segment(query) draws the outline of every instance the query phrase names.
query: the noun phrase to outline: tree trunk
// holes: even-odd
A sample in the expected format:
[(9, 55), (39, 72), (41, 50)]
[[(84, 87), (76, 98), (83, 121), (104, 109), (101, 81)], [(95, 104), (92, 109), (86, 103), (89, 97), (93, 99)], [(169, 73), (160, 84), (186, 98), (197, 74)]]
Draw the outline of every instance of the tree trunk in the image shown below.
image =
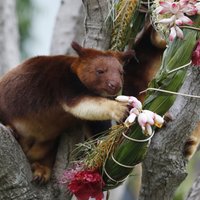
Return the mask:
[(200, 175), (199, 175), (194, 182), (191, 189), (190, 190), (186, 199), (184, 200), (199, 200), (200, 198)]
[[(176, 189), (186, 176), (186, 166), (187, 162), (183, 154), (184, 145), (188, 137), (192, 132), (195, 128), (200, 120), (200, 103), (199, 99), (186, 97), (178, 96), (174, 104), (168, 113), (172, 116), (173, 121), (169, 122), (166, 127), (161, 129), (154, 137), (151, 142), (147, 156), (143, 164), (142, 185), (139, 200), (158, 200), (160, 199), (167, 200), (171, 200)], [(200, 94), (200, 87), (198, 87), (200, 83), (199, 74), (200, 76), (200, 68), (191, 67), (188, 71), (188, 75), (186, 79), (180, 92), (188, 94), (196, 95)]]
[(9, 130), (4, 127), (5, 126), (0, 125), (0, 180), (0, 199), (5, 200), (34, 200), (39, 199), (37, 200), (41, 199), (37, 197), (36, 192), (33, 188), (32, 184), (30, 183), (31, 179), (31, 171), (30, 166), (27, 161), (25, 156), (23, 153), (21, 148), (17, 142), (14, 138)]
[(8, 0), (4, 1), (0, 1), (0, 75), (4, 74), (9, 68), (13, 67), (19, 63), (19, 47), (18, 43), (19, 38), (17, 26), (16, 7), (16, 1), (11, 0)]
[(62, 0), (61, 2), (61, 6), (59, 11), (54, 29), (53, 39), (52, 42), (51, 49), (51, 53), (52, 55), (59, 54), (70, 54), (73, 52), (71, 48), (70, 47), (72, 41), (74, 40), (79, 43), (81, 43), (85, 33), (84, 32), (84, 22), (85, 14), (83, 8), (82, 2), (79, 0), (74, 0), (72, 4), (72, 0)]
[(111, 29), (108, 25), (109, 25), (109, 20), (107, 20), (109, 12), (109, 1), (105, 0), (83, 0), (83, 2), (86, 12), (85, 27), (86, 33), (83, 44), (86, 47), (94, 48), (102, 50), (103, 49), (104, 50), (109, 48), (110, 41)]

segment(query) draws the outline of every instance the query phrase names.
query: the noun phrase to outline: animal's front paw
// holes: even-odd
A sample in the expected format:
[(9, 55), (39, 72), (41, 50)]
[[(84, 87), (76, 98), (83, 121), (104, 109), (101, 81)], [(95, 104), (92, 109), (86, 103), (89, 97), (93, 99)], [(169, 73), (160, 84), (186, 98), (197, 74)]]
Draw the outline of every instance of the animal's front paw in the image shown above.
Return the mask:
[(170, 113), (168, 111), (166, 114), (165, 112), (164, 118), (164, 122), (163, 126), (166, 127), (167, 126), (169, 122), (173, 121), (173, 119)]
[(47, 183), (49, 181), (51, 174), (51, 169), (48, 167), (40, 164), (36, 162), (32, 164), (31, 167), (33, 173), (33, 177), (32, 182), (33, 182), (40, 185), (43, 184)]
[(121, 122), (125, 119), (126, 115), (127, 117), (129, 112), (128, 108), (128, 104), (123, 102), (115, 102), (114, 100), (113, 105), (111, 108), (111, 112), (110, 110), (111, 116), (111, 118), (117, 121), (117, 122)]
[(187, 140), (184, 146), (184, 151), (183, 153), (185, 157), (189, 160), (190, 160), (196, 151), (199, 144), (198, 138), (197, 138), (194, 136), (190, 136)]
[(190, 160), (198, 148), (200, 143), (200, 122), (199, 122), (190, 136), (186, 141), (185, 146), (184, 144), (184, 149), (183, 153), (185, 157), (189, 160)]

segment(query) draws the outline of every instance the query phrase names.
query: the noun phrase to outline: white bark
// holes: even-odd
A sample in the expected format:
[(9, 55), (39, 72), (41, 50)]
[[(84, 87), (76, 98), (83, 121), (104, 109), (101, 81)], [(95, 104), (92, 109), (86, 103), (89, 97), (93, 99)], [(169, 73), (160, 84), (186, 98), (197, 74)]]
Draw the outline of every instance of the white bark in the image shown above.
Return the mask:
[(51, 49), (51, 54), (67, 54), (72, 53), (71, 49), (70, 48), (71, 42), (74, 40), (79, 43), (81, 44), (84, 36), (84, 20), (85, 16), (82, 3), (81, 0), (74, 0), (73, 2), (70, 0), (62, 0), (61, 3), (60, 9), (58, 14), (56, 22), (55, 27)]
[(16, 10), (15, 7), (16, 1), (11, 0), (8, 0), (4, 1), (0, 1), (0, 74), (4, 74), (10, 68), (16, 66), (19, 62), (19, 47), (18, 42), (19, 37), (18, 33), (17, 24)]
[[(186, 166), (187, 162), (183, 155), (184, 145), (188, 137), (192, 132), (195, 128), (200, 120), (200, 103), (199, 99), (186, 97), (178, 96), (174, 104), (169, 112), (171, 114), (173, 121), (167, 124), (167, 128), (162, 128), (154, 137), (151, 142), (147, 156), (143, 163), (143, 167), (142, 184), (140, 195), (140, 200), (157, 200), (161, 199), (166, 200), (171, 200), (176, 189), (186, 176)], [(200, 69), (192, 67), (189, 70), (188, 75), (186, 79), (180, 92), (188, 94), (196, 95), (200, 94), (200, 87), (198, 87), (200, 83), (199, 74), (200, 76)]]
[(105, 0), (83, 0), (83, 2), (85, 9), (86, 14), (85, 25), (86, 34), (84, 40), (83, 45), (86, 47), (94, 48), (102, 50), (109, 49), (111, 28), (109, 28), (109, 22), (108, 18), (110, 3), (109, 5), (109, 1)]

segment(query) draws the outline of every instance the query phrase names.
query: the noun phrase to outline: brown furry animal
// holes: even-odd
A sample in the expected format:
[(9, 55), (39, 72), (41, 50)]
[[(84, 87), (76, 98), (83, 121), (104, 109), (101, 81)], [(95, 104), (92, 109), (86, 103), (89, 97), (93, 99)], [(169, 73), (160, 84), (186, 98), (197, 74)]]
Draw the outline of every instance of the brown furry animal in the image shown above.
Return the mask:
[(127, 112), (127, 106), (119, 102), (105, 98), (117, 95), (121, 89), (123, 84), (123, 69), (122, 65), (124, 61), (135, 55), (133, 51), (128, 51), (123, 53), (110, 51), (100, 51), (92, 49), (86, 49), (74, 42), (72, 45), (73, 49), (78, 53), (79, 57), (66, 56), (62, 55), (56, 56), (39, 56), (26, 61), (9, 72), (0, 79), (0, 118), (2, 122), (12, 128), (14, 133), (18, 135), (18, 140), (31, 164), (33, 173), (33, 180), (40, 183), (44, 183), (48, 181), (50, 177), (56, 151), (56, 142), (59, 135), (63, 132), (67, 130), (72, 126), (85, 120), (108, 120), (113, 119), (120, 122)]

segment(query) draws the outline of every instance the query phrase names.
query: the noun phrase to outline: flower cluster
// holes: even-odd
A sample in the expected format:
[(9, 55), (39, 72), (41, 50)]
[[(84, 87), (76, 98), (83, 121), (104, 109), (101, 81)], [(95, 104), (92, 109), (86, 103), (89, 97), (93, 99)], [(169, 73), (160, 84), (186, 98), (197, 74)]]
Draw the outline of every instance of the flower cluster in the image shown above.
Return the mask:
[(196, 0), (182, 0), (176, 1), (172, 0), (169, 0), (165, 1), (161, 1), (159, 2), (159, 6), (155, 9), (155, 13), (160, 15), (164, 15), (164, 18), (159, 20), (158, 23), (164, 24), (168, 26), (170, 30), (169, 39), (171, 41), (173, 41), (176, 36), (182, 39), (184, 38), (183, 32), (179, 26), (184, 25), (192, 25), (193, 23), (193, 21), (187, 16), (190, 16), (195, 15), (200, 13), (200, 2), (199, 2)]
[(200, 66), (200, 40), (198, 41), (197, 42), (195, 48), (192, 54), (192, 64), (195, 66)]
[(121, 95), (115, 98), (117, 99), (115, 100), (123, 102), (127, 102), (132, 108), (129, 113), (129, 115), (125, 121), (125, 124), (130, 125), (134, 123), (137, 117), (138, 122), (144, 133), (144, 134), (149, 135), (151, 135), (153, 131), (152, 130), (151, 126), (155, 125), (156, 126), (160, 128), (163, 125), (164, 121), (163, 117), (149, 110), (142, 110), (142, 105), (140, 101), (136, 98), (131, 96), (127, 96)]
[[(130, 114), (124, 122), (126, 126), (123, 124), (116, 126), (114, 126), (118, 129), (112, 128), (108, 130), (114, 131), (111, 135), (111, 131), (107, 137), (103, 139), (98, 143), (94, 143), (98, 145), (94, 150), (89, 152), (90, 156), (83, 159), (79, 159), (78, 161), (74, 162), (70, 169), (66, 170), (63, 175), (60, 181), (61, 184), (67, 185), (67, 189), (76, 196), (77, 200), (88, 200), (91, 198), (98, 200), (102, 200), (104, 196), (103, 191), (106, 185), (103, 179), (101, 174), (98, 172), (102, 171), (101, 166), (103, 166), (103, 160), (100, 166), (96, 166), (96, 162), (95, 159), (102, 160), (102, 155), (100, 152), (106, 153), (105, 160), (109, 157), (114, 149), (113, 145), (119, 144), (118, 143), (116, 138), (120, 135), (120, 139), (124, 129), (128, 130), (130, 125), (135, 123), (136, 118), (143, 131), (147, 136), (152, 135), (152, 130), (151, 126), (154, 125), (158, 127), (161, 127), (164, 121), (162, 117), (151, 111), (147, 110), (142, 110), (142, 103), (136, 98), (132, 96), (126, 96), (122, 95), (115, 98), (118, 101), (124, 102), (128, 104), (130, 108)], [(92, 161), (93, 165), (89, 165), (88, 158), (91, 164), (91, 159)], [(105, 149), (108, 148), (108, 151)]]
[(70, 192), (74, 194), (76, 196), (77, 200), (89, 200), (90, 198), (94, 198), (97, 200), (102, 200), (103, 198), (103, 193), (102, 188), (103, 188), (105, 184), (102, 178), (102, 177), (97, 171), (86, 169), (83, 168), (78, 165), (76, 167), (68, 170), (64, 172), (62, 179), (60, 182), (63, 184), (67, 184), (69, 186), (67, 186)]

